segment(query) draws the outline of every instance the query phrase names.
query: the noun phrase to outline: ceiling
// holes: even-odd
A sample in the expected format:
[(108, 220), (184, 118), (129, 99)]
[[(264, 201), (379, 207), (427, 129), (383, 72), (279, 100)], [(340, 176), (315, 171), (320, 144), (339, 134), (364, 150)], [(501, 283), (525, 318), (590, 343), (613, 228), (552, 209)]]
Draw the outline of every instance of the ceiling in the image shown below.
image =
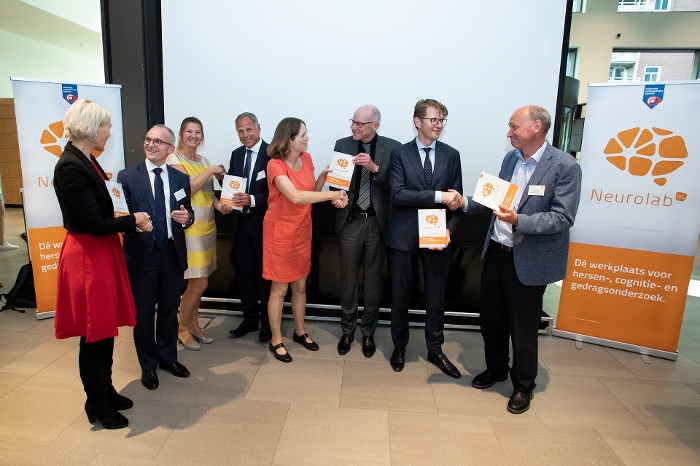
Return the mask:
[(102, 59), (101, 14), (100, 0), (0, 0), (0, 29), (12, 33), (80, 54), (95, 58)]

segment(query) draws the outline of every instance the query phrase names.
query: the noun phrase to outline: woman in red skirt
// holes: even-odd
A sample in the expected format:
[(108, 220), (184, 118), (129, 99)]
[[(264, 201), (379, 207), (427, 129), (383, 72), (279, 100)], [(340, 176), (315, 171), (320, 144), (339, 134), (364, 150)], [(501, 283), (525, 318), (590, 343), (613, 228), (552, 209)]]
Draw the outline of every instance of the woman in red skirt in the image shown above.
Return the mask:
[(141, 212), (116, 218), (113, 204), (106, 183), (108, 177), (92, 155), (93, 151), (102, 152), (110, 135), (111, 119), (108, 111), (99, 105), (86, 99), (75, 101), (66, 113), (63, 121), (69, 140), (55, 168), (54, 185), (67, 234), (62, 247), (58, 269), (56, 309), (54, 322), (56, 338), (80, 337), (79, 367), (80, 375), (87, 397), (85, 409), (89, 422), (93, 423), (98, 419), (105, 429), (124, 428), (129, 420), (117, 411), (130, 408), (134, 405), (131, 400), (117, 393), (111, 381), (114, 341), (119, 326), (134, 326), (136, 313), (118, 232), (150, 231), (152, 227), (148, 214)]

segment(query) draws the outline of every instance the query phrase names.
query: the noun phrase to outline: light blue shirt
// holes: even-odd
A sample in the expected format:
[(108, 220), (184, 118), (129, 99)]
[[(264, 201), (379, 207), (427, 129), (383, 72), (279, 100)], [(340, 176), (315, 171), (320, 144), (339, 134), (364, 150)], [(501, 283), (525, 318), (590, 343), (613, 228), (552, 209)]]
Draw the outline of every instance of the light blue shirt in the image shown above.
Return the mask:
[[(547, 145), (546, 141), (541, 148), (525, 161), (521, 151), (516, 149), (516, 155), (518, 158), (510, 182), (518, 186), (518, 190), (513, 201), (513, 208), (517, 213), (520, 201), (524, 193), (526, 187)], [(493, 232), (490, 238), (506, 246), (513, 247), (513, 233), (511, 224), (495, 219)]]
[[(426, 147), (430, 147), (431, 149), (429, 156), (433, 173), (434, 173), (435, 165), (436, 141), (433, 141), (431, 145), (427, 146), (423, 145), (417, 137), (415, 139), (422, 166), (424, 166), (426, 153), (423, 149)], [(435, 191), (435, 195), (434, 199), (436, 204), (442, 204), (442, 191)]]

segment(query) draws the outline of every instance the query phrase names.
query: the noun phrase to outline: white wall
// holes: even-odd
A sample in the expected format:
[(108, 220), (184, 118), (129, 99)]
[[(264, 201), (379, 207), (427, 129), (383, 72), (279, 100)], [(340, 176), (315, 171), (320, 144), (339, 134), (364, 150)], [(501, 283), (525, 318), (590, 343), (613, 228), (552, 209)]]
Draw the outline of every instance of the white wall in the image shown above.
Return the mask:
[(0, 94), (0, 98), (13, 98), (10, 76), (29, 78), (70, 83), (104, 83), (104, 71), (102, 59), (97, 59), (76, 53), (0, 29)]
[(246, 110), (255, 113), (261, 121), (263, 138), (270, 142), (277, 123), (284, 117), (295, 116), (306, 120), (310, 136), (310, 150), (318, 172), (328, 161), (336, 139), (349, 135), (349, 120), (357, 107), (372, 102), (383, 112), (380, 134), (406, 142), (415, 137), (411, 115), (417, 99), (436, 98), (449, 108), (448, 123), (441, 140), (461, 151), (465, 192), (473, 191), (480, 170), (497, 173), (504, 153), (510, 146), (505, 136), (509, 117), (518, 106), (533, 103), (545, 106), (554, 116), (566, 3), (547, 0), (471, 2), (448, 0), (428, 2), (413, 0), (355, 0), (348, 2), (267, 0), (257, 2), (202, 0), (195, 5), (185, 0), (162, 1), (165, 120), (176, 131), (183, 117), (193, 115), (203, 119), (207, 143), (201, 152), (213, 162), (228, 164), (231, 151), (240, 145), (233, 126), (236, 115)]

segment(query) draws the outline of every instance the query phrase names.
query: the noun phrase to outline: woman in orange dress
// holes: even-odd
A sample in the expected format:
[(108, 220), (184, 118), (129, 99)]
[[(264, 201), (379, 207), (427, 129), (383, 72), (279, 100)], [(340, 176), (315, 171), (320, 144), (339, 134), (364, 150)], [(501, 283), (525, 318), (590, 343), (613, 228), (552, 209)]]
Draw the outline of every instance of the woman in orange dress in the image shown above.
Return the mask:
[(278, 125), (267, 151), (271, 159), (268, 163), (267, 174), (269, 191), (268, 206), (263, 225), (263, 277), (272, 281), (268, 310), (272, 336), (269, 349), (277, 359), (283, 362), (291, 362), (291, 356), (283, 346), (281, 331), (281, 321), (284, 299), (290, 285), (292, 292), (291, 305), (295, 328), (292, 340), (315, 352), (319, 347), (306, 333), (304, 324), (306, 300), (306, 281), (311, 265), (311, 241), (312, 235), (311, 204), (331, 200), (336, 207), (344, 208), (348, 200), (346, 192), (342, 190), (321, 192), (328, 170), (327, 166), (314, 182), (314, 167), (310, 154), (306, 152), (309, 139), (305, 123), (301, 119), (289, 117), (282, 120)]
[(116, 429), (128, 426), (128, 419), (117, 411), (132, 408), (134, 402), (116, 392), (111, 382), (114, 340), (120, 326), (134, 326), (136, 312), (118, 232), (152, 231), (148, 213), (141, 212), (115, 218), (113, 204), (106, 184), (107, 176), (91, 153), (104, 150), (110, 135), (111, 120), (109, 112), (98, 104), (85, 99), (79, 99), (67, 110), (63, 121), (69, 140), (54, 170), (54, 187), (67, 233), (62, 246), (58, 267), (56, 305), (54, 326), (57, 339), (80, 336), (79, 353), (79, 372), (87, 398), (84, 408), (90, 423), (99, 420), (105, 429)]

